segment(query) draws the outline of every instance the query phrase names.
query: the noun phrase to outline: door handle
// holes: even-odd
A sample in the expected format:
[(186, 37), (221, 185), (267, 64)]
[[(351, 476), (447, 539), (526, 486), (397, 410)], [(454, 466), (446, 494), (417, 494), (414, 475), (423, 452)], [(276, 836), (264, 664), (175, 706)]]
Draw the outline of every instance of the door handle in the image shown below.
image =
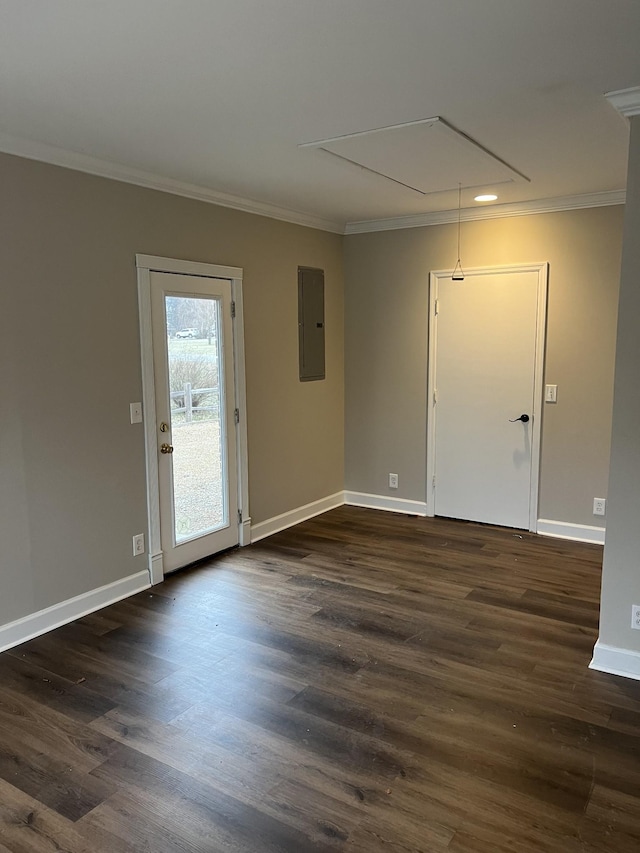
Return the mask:
[(160, 446), (160, 452), (163, 454), (169, 454), (173, 453), (174, 449), (173, 446), (167, 443), (162, 443)]
[(514, 423), (520, 421), (523, 423), (527, 423), (530, 419), (529, 415), (525, 413), (522, 414), (522, 415), (517, 418), (513, 419), (509, 419), (509, 422)]

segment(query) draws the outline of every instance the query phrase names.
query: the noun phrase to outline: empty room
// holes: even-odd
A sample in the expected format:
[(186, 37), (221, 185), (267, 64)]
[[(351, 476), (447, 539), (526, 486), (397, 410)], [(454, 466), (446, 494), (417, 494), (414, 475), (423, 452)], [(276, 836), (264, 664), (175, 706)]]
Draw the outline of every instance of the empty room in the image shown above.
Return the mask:
[(640, 5), (634, 0), (202, 0), (87, 3), (74, 0), (0, 0), (0, 389), (0, 853), (637, 853), (640, 846), (640, 367)]

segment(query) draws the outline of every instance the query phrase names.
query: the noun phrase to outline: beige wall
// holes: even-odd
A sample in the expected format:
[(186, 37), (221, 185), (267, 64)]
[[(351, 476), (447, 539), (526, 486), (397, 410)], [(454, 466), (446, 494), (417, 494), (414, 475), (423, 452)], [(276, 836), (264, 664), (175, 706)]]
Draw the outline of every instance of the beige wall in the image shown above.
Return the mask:
[[(146, 529), (143, 427), (129, 424), (129, 402), (142, 399), (135, 263), (136, 252), (243, 267), (244, 281), (250, 491), (251, 515), (255, 523), (343, 489), (343, 326), (342, 237), (13, 157), (1, 155), (0, 164), (2, 192), (0, 246), (0, 625), (146, 568), (144, 559), (131, 557), (131, 536)], [(324, 268), (326, 286), (327, 380), (300, 384), (297, 361), (297, 265)]]
[[(593, 497), (607, 497), (612, 388), (623, 207), (611, 207), (462, 223), (462, 261), (468, 267), (546, 261), (550, 263), (546, 358), (546, 382), (558, 384), (558, 404), (544, 407), (539, 514), (541, 518), (576, 524), (597, 525), (603, 522), (591, 514)], [(346, 382), (346, 489), (355, 491), (425, 501), (428, 284), (430, 270), (453, 268), (456, 256), (456, 225), (447, 225), (348, 236), (345, 240)], [(399, 473), (400, 489), (388, 490), (388, 472)]]
[(631, 629), (631, 606), (640, 602), (640, 287), (640, 130), (640, 116), (632, 119), (622, 266), (615, 375), (609, 502), (609, 520), (604, 557), (601, 606), (600, 643), (640, 652), (640, 631)]

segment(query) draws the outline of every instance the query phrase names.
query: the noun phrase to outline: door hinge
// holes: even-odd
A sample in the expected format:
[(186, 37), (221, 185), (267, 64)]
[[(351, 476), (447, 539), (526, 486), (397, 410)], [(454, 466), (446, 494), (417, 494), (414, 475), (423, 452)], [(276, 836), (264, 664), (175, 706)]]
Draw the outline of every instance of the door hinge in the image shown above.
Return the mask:
[(232, 301), (231, 304), (231, 317), (234, 318), (236, 317), (236, 305), (235, 301)]
[(234, 419), (236, 424), (239, 424), (240, 420), (240, 412), (238, 408), (237, 407), (234, 411)]
[(435, 474), (432, 478), (432, 489), (435, 489), (436, 485), (436, 478)]
[(433, 396), (433, 404), (435, 405), (438, 401), (438, 393), (437, 389), (434, 389)]
[(242, 510), (240, 509), (238, 509), (238, 523), (241, 524), (242, 524), (243, 519)]
[(439, 299), (435, 299), (434, 306), (434, 315), (437, 316), (439, 312)]

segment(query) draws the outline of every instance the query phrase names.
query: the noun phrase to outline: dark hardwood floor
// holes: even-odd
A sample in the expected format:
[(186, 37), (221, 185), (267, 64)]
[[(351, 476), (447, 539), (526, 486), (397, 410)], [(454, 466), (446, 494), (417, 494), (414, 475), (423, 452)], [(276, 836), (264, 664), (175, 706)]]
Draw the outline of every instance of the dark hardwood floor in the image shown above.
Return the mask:
[(328, 851), (404, 853), (637, 853), (640, 849), (640, 683), (587, 670), (597, 630), (601, 548), (458, 522), (412, 518), (345, 506), (248, 548), (228, 553), (177, 574), (159, 586), (0, 655), (0, 852), (23, 853), (202, 853), (321, 853)]

